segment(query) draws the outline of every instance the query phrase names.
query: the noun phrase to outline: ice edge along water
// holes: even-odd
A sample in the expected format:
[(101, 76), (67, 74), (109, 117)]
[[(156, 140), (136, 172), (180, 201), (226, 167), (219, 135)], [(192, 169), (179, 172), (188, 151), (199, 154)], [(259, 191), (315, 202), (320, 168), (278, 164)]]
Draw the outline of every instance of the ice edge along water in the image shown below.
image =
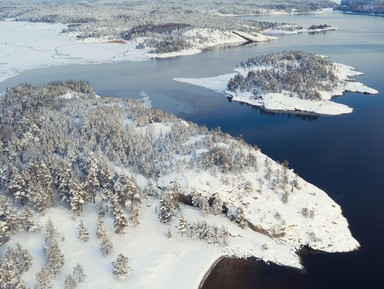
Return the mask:
[(34, 23), (20, 21), (12, 21), (12, 19), (8, 19), (0, 22), (0, 55), (2, 55), (0, 62), (0, 82), (17, 75), (26, 70), (55, 66), (71, 64), (89, 64), (110, 63), (128, 61), (133, 62), (149, 60), (153, 58), (168, 58), (199, 53), (208, 48), (223, 45), (240, 44), (246, 42), (245, 37), (255, 42), (271, 41), (277, 37), (267, 36), (259, 33), (249, 34), (243, 32), (236, 34), (231, 31), (222, 31), (204, 28), (198, 29), (192, 29), (188, 31), (186, 36), (193, 38), (194, 35), (198, 34), (206, 37), (207, 41), (203, 42), (198, 41), (192, 42), (192, 48), (177, 52), (165, 53), (159, 54), (151, 53), (146, 49), (136, 49), (137, 44), (145, 40), (140, 38), (133, 41), (114, 43), (110, 39), (102, 38), (97, 38), (82, 40), (77, 40), (75, 35), (60, 33), (67, 26), (62, 24)]
[(377, 90), (366, 86), (362, 83), (354, 81), (350, 77), (364, 74), (357, 71), (353, 67), (338, 63), (334, 63), (334, 72), (341, 82), (332, 92), (319, 91), (323, 99), (322, 101), (318, 101), (295, 98), (290, 96), (290, 92), (286, 91), (279, 93), (266, 93), (259, 98), (255, 98), (251, 92), (242, 92), (238, 90), (234, 92), (227, 90), (227, 84), (230, 79), (235, 76), (235, 73), (206, 78), (174, 78), (174, 80), (206, 88), (229, 96), (234, 101), (245, 103), (265, 109), (270, 111), (303, 112), (325, 115), (340, 115), (350, 113), (354, 110), (347, 105), (336, 103), (329, 100), (333, 97), (342, 95), (345, 91), (369, 94), (378, 94)]

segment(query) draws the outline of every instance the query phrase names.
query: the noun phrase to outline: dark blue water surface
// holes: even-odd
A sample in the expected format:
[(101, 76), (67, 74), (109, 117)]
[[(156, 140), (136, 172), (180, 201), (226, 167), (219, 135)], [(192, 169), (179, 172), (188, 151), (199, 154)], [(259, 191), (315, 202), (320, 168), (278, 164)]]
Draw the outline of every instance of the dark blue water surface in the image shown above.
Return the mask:
[[(91, 65), (75, 65), (27, 71), (0, 84), (0, 91), (21, 82), (40, 84), (52, 80), (81, 79), (90, 81), (100, 95), (141, 98), (144, 94), (149, 96), (153, 105), (192, 121), (210, 127), (218, 127), (235, 136), (241, 135), (249, 143), (258, 145), (262, 151), (276, 160), (288, 160), (292, 168), (302, 177), (326, 191), (342, 208), (354, 236), (361, 244), (361, 249), (355, 252), (339, 254), (303, 254), (303, 261), (307, 272), (301, 272), (252, 260), (237, 260), (225, 259), (216, 266), (203, 285), (203, 289), (276, 288), (346, 288), (366, 289), (383, 288), (382, 273), (384, 230), (384, 36), (384, 17), (330, 13), (317, 15), (260, 17), (261, 20), (297, 23), (307, 27), (313, 24), (328, 24), (338, 27), (338, 31), (310, 35), (306, 34), (283, 36), (278, 40), (269, 43), (217, 49), (191, 56), (137, 63), (126, 63)], [(306, 51), (329, 56), (331, 60), (353, 66), (367, 74), (355, 78), (367, 85), (379, 90), (381, 94), (375, 96), (349, 93), (335, 100), (353, 107), (354, 113), (346, 115), (331, 117), (301, 117), (285, 114), (267, 114), (249, 106), (229, 101), (222, 95), (197, 87), (173, 81), (173, 77), (208, 77), (232, 72), (235, 64), (257, 55), (292, 49)]]

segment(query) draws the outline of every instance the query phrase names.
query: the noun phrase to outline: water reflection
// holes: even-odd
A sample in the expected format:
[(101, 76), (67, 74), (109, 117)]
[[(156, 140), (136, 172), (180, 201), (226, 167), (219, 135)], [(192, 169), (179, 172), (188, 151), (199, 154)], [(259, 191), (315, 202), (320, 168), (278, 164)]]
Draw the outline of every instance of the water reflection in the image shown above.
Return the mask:
[(236, 288), (240, 289), (278, 289), (282, 288), (291, 289), (307, 288), (314, 289), (320, 289), (319, 285), (308, 277), (310, 276), (303, 271), (293, 268), (279, 266), (272, 263), (266, 263), (255, 258), (251, 258), (246, 260), (238, 259), (223, 258), (215, 267), (200, 288), (201, 289), (232, 289)]

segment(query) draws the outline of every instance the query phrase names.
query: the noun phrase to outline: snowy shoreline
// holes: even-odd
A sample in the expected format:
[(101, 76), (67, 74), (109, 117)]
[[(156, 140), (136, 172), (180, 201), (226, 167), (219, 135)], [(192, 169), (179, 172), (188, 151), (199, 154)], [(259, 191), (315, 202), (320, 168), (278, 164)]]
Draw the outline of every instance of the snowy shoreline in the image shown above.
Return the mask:
[[(114, 191), (122, 191), (121, 186), (138, 195), (133, 206), (130, 201), (118, 207), (129, 217), (123, 231), (116, 231), (121, 216), (117, 219), (112, 199), (102, 187), (98, 186), (94, 203), (89, 199), (77, 212), (74, 206), (76, 200), (72, 195), (69, 205), (56, 203), (53, 207), (46, 207), (43, 213), (35, 213), (38, 224), (42, 229), (50, 219), (60, 235), (60, 249), (65, 257), (61, 273), (56, 276), (53, 288), (61, 288), (66, 276), (79, 261), (82, 265), (88, 277), (82, 288), (122, 288), (165, 289), (174, 288), (197, 289), (220, 257), (244, 258), (253, 257), (280, 265), (302, 269), (299, 249), (306, 247), (325, 252), (346, 252), (356, 250), (361, 246), (350, 232), (348, 222), (342, 213), (342, 208), (322, 190), (301, 178), (286, 164), (277, 163), (256, 148), (217, 130), (212, 131), (129, 99), (98, 97), (84, 83), (68, 82), (69, 90), (64, 90), (64, 83), (57, 82), (36, 90), (24, 84), (8, 91), (6, 96), (14, 102), (1, 102), (3, 109), (17, 109), (18, 97), (12, 94), (24, 92), (21, 98), (32, 102), (40, 96), (40, 91), (56, 93), (58, 103), (51, 106), (25, 106), (39, 119), (44, 115), (55, 115), (34, 135), (26, 133), (20, 136), (27, 147), (18, 153), (28, 152), (30, 148), (39, 149), (36, 155), (51, 155), (54, 150), (42, 146), (38, 137), (44, 131), (49, 131), (48, 139), (55, 139), (56, 133), (65, 133), (63, 139), (71, 139), (64, 151), (72, 150), (80, 159), (71, 162), (75, 169), (84, 163), (84, 186), (89, 183), (91, 172), (97, 172), (97, 180)], [(42, 248), (45, 239), (44, 232), (14, 231), (5, 246), (0, 246), (1, 255), (18, 243), (33, 254), (33, 266), (22, 277), (28, 286), (33, 287), (36, 274), (47, 263)], [(131, 272), (125, 281), (116, 280), (112, 274), (112, 263), (120, 252), (128, 256)], [(97, 234), (99, 227), (100, 206), (110, 209), (103, 214), (104, 231), (113, 246), (113, 251), (106, 255), (101, 250), (101, 241)], [(78, 153), (79, 148), (85, 148), (96, 133), (99, 137), (95, 144), (100, 150), (100, 155)], [(80, 238), (76, 229), (80, 222), (90, 233), (86, 242)], [(59, 171), (60, 160), (67, 161), (67, 156), (58, 152), (53, 170)], [(4, 116), (4, 123), (11, 123), (12, 113)], [(25, 123), (16, 118), (15, 130)], [(77, 130), (88, 124), (92, 124), (92, 129)], [(53, 192), (59, 202), (60, 193), (56, 188)], [(119, 138), (109, 137), (112, 128)], [(46, 203), (30, 203), (35, 207), (39, 208)], [(89, 95), (83, 96), (79, 91), (90, 91)], [(61, 182), (52, 180), (55, 189)], [(106, 147), (108, 151), (102, 152), (100, 147)], [(126, 160), (118, 155), (131, 157)], [(149, 163), (151, 167), (147, 168), (142, 166)], [(102, 174), (107, 168), (110, 173)]]
[(339, 29), (337, 27), (329, 26), (324, 28), (308, 29), (300, 29), (294, 30), (274, 29), (268, 29), (263, 31), (264, 34), (269, 35), (291, 35), (305, 33), (317, 33), (331, 31), (335, 31)]
[(227, 45), (240, 45), (247, 42), (244, 36), (251, 39), (255, 42), (263, 42), (277, 39), (276, 37), (263, 35), (258, 33), (252, 34), (248, 34), (241, 32), (242, 36), (238, 35), (231, 31), (223, 31), (208, 29), (192, 29), (186, 33), (191, 38), (198, 34), (206, 37), (208, 41), (192, 43), (192, 47), (188, 49), (180, 51), (160, 54), (150, 53), (148, 49), (137, 49), (136, 47), (143, 39), (125, 42), (118, 39), (94, 38), (82, 40), (77, 40), (75, 35), (61, 33), (67, 26), (63, 24), (36, 23), (20, 21), (14, 21), (11, 19), (6, 19), (0, 22), (0, 54), (4, 56), (1, 61), (0, 66), (0, 82), (17, 75), (24, 71), (34, 69), (71, 64), (93, 64), (123, 62), (126, 61), (130, 62), (147, 61), (154, 58), (166, 58), (196, 54), (210, 48)]
[(291, 97), (289, 91), (283, 91), (280, 93), (266, 93), (261, 97), (255, 98), (251, 92), (228, 91), (227, 84), (230, 79), (235, 76), (235, 73), (227, 74), (214, 77), (204, 78), (174, 78), (175, 81), (183, 82), (202, 87), (218, 92), (230, 97), (234, 101), (244, 103), (264, 109), (268, 111), (285, 112), (295, 113), (296, 112), (323, 115), (338, 115), (352, 113), (353, 109), (346, 105), (333, 102), (331, 99), (336, 96), (341, 96), (345, 92), (357, 92), (367, 94), (378, 94), (377, 90), (366, 86), (362, 83), (354, 81), (350, 77), (364, 74), (357, 71), (353, 67), (338, 63), (334, 63), (334, 67), (335, 73), (341, 81), (341, 84), (336, 87), (332, 92), (319, 91), (323, 100), (319, 101), (310, 100)]

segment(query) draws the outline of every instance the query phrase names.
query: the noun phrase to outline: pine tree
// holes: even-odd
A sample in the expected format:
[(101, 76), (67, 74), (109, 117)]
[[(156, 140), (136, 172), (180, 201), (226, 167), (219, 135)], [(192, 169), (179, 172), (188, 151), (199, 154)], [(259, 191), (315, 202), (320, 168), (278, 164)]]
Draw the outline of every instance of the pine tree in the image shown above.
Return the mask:
[(73, 276), (75, 280), (77, 283), (81, 283), (85, 282), (86, 278), (86, 276), (84, 272), (84, 270), (81, 264), (77, 263), (73, 270)]
[(125, 178), (124, 180), (124, 184), (128, 193), (128, 200), (127, 200), (125, 205), (131, 209), (132, 210), (138, 206), (141, 202), (140, 197), (140, 192), (138, 187), (136, 183), (133, 178)]
[(105, 158), (102, 158), (101, 162), (99, 159), (98, 175), (98, 179), (101, 187), (107, 189), (109, 189), (111, 186), (112, 181), (113, 177), (111, 171)]
[(54, 201), (53, 192), (53, 178), (49, 169), (44, 161), (41, 161), (39, 165), (39, 178), (43, 188), (45, 197), (44, 198), (46, 202), (46, 207), (50, 207), (52, 206)]
[(57, 243), (58, 239), (59, 239), (60, 235), (57, 231), (51, 219), (49, 218), (45, 226), (45, 243), (47, 247), (51, 246), (51, 244)]
[(131, 212), (130, 219), (130, 225), (133, 227), (135, 227), (139, 225), (140, 224), (139, 219), (139, 210), (138, 208), (134, 208)]
[(20, 282), (20, 278), (21, 272), (18, 270), (16, 262), (16, 255), (15, 255), (13, 250), (9, 248), (4, 257), (4, 260), (2, 260), (0, 270), (0, 288), (5, 289), (12, 289)]
[(82, 219), (78, 227), (78, 238), (84, 241), (88, 241), (89, 239), (89, 233), (86, 227), (83, 222), (83, 221)]
[(126, 278), (129, 274), (131, 269), (128, 265), (128, 258), (122, 254), (119, 254), (116, 261), (112, 262), (113, 268), (113, 276), (118, 279), (122, 280)]
[(43, 268), (36, 274), (36, 279), (37, 283), (35, 287), (35, 289), (52, 289), (53, 287), (53, 283), (52, 276), (48, 270), (49, 269)]
[(87, 192), (91, 194), (91, 200), (94, 204), (95, 202), (96, 191), (100, 188), (100, 183), (97, 177), (98, 177), (98, 169), (97, 165), (96, 160), (93, 155), (89, 155), (89, 163), (88, 176), (87, 174), (85, 189), (86, 187)]
[(247, 225), (247, 220), (245, 219), (243, 210), (240, 206), (239, 208), (237, 208), (235, 219), (236, 223), (238, 223), (240, 227), (244, 229)]
[(20, 273), (23, 273), (29, 270), (32, 265), (32, 256), (28, 250), (23, 248), (22, 247), (18, 242), (15, 249), (16, 263), (17, 267)]
[(184, 216), (182, 215), (180, 215), (179, 219), (178, 230), (182, 236), (185, 234), (186, 234), (188, 227), (188, 223)]
[(26, 231), (31, 232), (37, 232), (41, 230), (40, 226), (35, 218), (32, 210), (28, 206), (24, 206), (21, 216), (21, 222), (22, 226)]
[(192, 194), (192, 204), (194, 207), (201, 208), (201, 202), (202, 196), (201, 198), (201, 193), (200, 193), (195, 189)]
[(102, 238), (102, 243), (101, 241), (100, 248), (101, 252), (104, 256), (108, 255), (112, 252), (113, 248), (113, 245), (111, 241), (108, 237), (107, 238), (106, 236)]
[(206, 197), (203, 197), (201, 200), (201, 211), (203, 215), (203, 216), (207, 216), (209, 214), (210, 208), (208, 200)]
[(1, 245), (5, 244), (8, 240), (10, 236), (10, 232), (9, 227), (7, 223), (7, 222), (0, 221), (0, 245)]
[(104, 223), (102, 216), (99, 215), (98, 219), (97, 219), (96, 236), (98, 239), (102, 238), (106, 236), (106, 233)]
[(71, 205), (71, 210), (79, 215), (81, 211), (82, 213), (82, 208), (85, 203), (87, 194), (84, 190), (84, 188), (83, 184), (79, 181), (73, 181), (71, 190), (70, 194), (71, 196), (70, 207)]
[(159, 208), (158, 217), (161, 223), (168, 223), (170, 220), (172, 216), (170, 205), (166, 197), (162, 196), (160, 199), (159, 204)]
[(52, 275), (55, 276), (59, 273), (64, 264), (64, 255), (59, 247), (58, 243), (56, 242), (55, 242), (48, 247), (46, 251), (47, 265), (47, 267)]
[(225, 246), (229, 245), (228, 244), (229, 232), (223, 225), (220, 230), (220, 235), (219, 235), (222, 241), (222, 245)]
[(128, 221), (122, 209), (120, 208), (119, 208), (115, 210), (114, 215), (114, 221), (113, 226), (114, 224), (114, 230), (116, 234), (124, 234), (128, 226)]
[(15, 170), (15, 172), (12, 176), (9, 186), (9, 190), (14, 197), (16, 202), (20, 202), (23, 205), (26, 198), (26, 186), (25, 181), (17, 170)]
[(23, 229), (22, 225), (21, 216), (16, 208), (11, 203), (9, 198), (0, 198), (0, 215), (2, 215), (2, 221), (6, 223), (6, 225), (8, 228), (9, 232), (10, 232), (14, 233), (22, 230)]
[(49, 204), (46, 197), (44, 190), (41, 183), (36, 183), (36, 184), (29, 182), (29, 189), (27, 197), (30, 202), (38, 212), (42, 212), (47, 208)]
[(220, 215), (222, 213), (223, 207), (223, 203), (219, 195), (217, 195), (214, 200), (212, 206), (213, 214), (216, 215)]
[(58, 190), (61, 200), (62, 203), (67, 203), (70, 207), (70, 202), (71, 198), (70, 198), (71, 178), (71, 165), (68, 161), (64, 161), (60, 167), (60, 171), (57, 177), (57, 184)]
[(68, 274), (66, 277), (64, 284), (64, 289), (76, 289), (77, 287), (77, 283), (75, 279), (73, 278), (71, 274)]

